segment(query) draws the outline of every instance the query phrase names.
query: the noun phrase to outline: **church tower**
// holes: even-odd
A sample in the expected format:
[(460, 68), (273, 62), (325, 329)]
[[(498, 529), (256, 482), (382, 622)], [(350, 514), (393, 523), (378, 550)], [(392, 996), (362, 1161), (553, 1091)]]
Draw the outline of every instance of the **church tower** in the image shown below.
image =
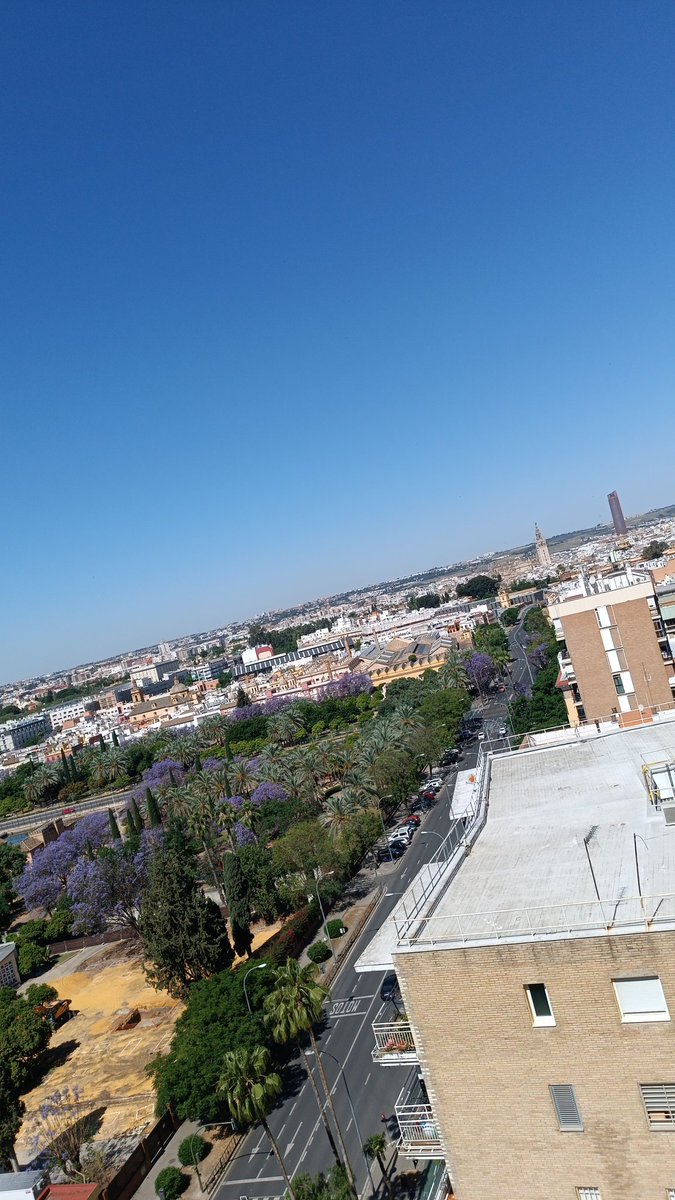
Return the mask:
[(535, 540), (537, 561), (539, 566), (543, 568), (550, 568), (552, 565), (552, 560), (546, 539), (537, 525), (535, 523)]

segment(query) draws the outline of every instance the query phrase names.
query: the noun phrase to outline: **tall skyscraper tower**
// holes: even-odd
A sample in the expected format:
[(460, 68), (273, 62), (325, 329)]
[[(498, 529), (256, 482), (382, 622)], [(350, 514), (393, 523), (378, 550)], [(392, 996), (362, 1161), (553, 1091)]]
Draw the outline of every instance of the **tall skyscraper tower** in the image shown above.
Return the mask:
[(546, 539), (537, 525), (535, 523), (535, 538), (536, 554), (538, 565), (543, 568), (548, 568), (552, 566), (552, 560)]
[(608, 500), (614, 526), (615, 532), (618, 537), (626, 537), (628, 532), (617, 491), (614, 491), (608, 494)]

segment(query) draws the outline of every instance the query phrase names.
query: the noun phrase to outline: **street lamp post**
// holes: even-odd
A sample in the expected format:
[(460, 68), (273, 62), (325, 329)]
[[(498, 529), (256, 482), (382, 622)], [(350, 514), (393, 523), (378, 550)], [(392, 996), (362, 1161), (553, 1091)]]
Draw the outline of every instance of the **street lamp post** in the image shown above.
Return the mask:
[(324, 874), (319, 866), (313, 869), (316, 886), (316, 893), (321, 915), (323, 927), (327, 936), (332, 957), (337, 964), (337, 959), (333, 945), (331, 936), (328, 929), (326, 918), (320, 894), (319, 883), (320, 879), (334, 874), (333, 870)]
[(244, 973), (243, 982), (243, 986), (244, 994), (249, 1015), (252, 1015), (252, 1010), (247, 991), (247, 980), (248, 976), (252, 971), (259, 970), (266, 968), (267, 966), (266, 961), (252, 966)]
[[(343, 1081), (351, 1113), (355, 1128), (370, 1181), (374, 1196), (376, 1190), (371, 1168), (370, 1162), (363, 1148), (364, 1143), (362, 1137), (347, 1080), (343, 1066), (335, 1056), (324, 1049), (321, 1050), (322, 1056), (331, 1058), (336, 1065)], [(315, 1054), (311, 1049), (305, 1052), (309, 1055)]]
[[(200, 1190), (203, 1194), (204, 1190), (194, 1151), (194, 1139), (200, 1135), (201, 1131), (208, 1128), (219, 1127), (227, 1125), (231, 1126), (231, 1122), (223, 1121), (219, 1121), (205, 1124), (200, 1124), (191, 1137), (190, 1142), (190, 1150), (192, 1158), (192, 1164), (195, 1170)], [(164, 1188), (159, 1192), (160, 1200), (164, 1200), (163, 1192)]]

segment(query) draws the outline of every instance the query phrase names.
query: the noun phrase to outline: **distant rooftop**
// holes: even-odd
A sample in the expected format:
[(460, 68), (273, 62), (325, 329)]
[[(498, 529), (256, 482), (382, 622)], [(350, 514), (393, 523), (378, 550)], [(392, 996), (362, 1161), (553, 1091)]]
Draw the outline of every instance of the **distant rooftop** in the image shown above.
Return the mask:
[(359, 961), (358, 970), (390, 968), (393, 954), (429, 949), (433, 946), (460, 947), (544, 938), (589, 936), (675, 927), (675, 825), (667, 825), (664, 814), (650, 798), (648, 783), (675, 777), (665, 769), (675, 764), (675, 713), (671, 712), (654, 724), (579, 739), (571, 729), (566, 743), (485, 756), (482, 795), (478, 796), (480, 769), (458, 781), (456, 815), (469, 810), (473, 826), (471, 854), (464, 854), (462, 826), (451, 823), (449, 844), (439, 862), (423, 868)]

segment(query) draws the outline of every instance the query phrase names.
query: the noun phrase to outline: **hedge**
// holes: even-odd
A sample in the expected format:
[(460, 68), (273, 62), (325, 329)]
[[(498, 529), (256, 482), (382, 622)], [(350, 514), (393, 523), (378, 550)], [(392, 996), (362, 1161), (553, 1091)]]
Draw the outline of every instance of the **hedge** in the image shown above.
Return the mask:
[(184, 1139), (180, 1144), (178, 1150), (178, 1158), (181, 1164), (186, 1167), (194, 1166), (202, 1160), (208, 1152), (209, 1147), (204, 1138), (197, 1134), (195, 1134)]
[(169, 1166), (160, 1171), (155, 1181), (155, 1191), (159, 1197), (163, 1192), (164, 1200), (176, 1200), (185, 1190), (189, 1183), (189, 1178), (181, 1171), (177, 1167)]
[(307, 953), (310, 960), (315, 963), (320, 963), (328, 960), (331, 956), (331, 951), (328, 945), (325, 941), (319, 941), (310, 946)]

